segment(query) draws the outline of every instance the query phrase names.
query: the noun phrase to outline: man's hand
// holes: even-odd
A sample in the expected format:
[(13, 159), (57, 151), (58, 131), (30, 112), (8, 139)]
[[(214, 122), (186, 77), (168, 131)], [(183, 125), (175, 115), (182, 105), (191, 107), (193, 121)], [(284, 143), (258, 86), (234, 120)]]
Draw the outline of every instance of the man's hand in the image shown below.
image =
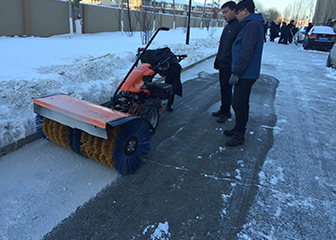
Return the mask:
[(239, 77), (235, 75), (232, 74), (229, 80), (229, 84), (232, 85), (236, 85), (238, 83), (239, 79)]

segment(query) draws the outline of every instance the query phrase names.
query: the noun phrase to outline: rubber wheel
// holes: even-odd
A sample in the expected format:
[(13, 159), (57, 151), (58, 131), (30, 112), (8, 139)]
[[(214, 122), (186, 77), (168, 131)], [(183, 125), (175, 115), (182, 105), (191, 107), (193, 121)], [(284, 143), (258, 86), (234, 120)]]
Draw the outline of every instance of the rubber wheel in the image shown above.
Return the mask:
[(154, 129), (156, 129), (158, 125), (160, 114), (159, 112), (160, 104), (158, 100), (149, 100), (145, 102), (141, 108), (139, 115), (142, 118), (146, 120), (151, 124)]
[(329, 68), (332, 67), (331, 63), (330, 54), (329, 54), (327, 59), (326, 66), (327, 67)]

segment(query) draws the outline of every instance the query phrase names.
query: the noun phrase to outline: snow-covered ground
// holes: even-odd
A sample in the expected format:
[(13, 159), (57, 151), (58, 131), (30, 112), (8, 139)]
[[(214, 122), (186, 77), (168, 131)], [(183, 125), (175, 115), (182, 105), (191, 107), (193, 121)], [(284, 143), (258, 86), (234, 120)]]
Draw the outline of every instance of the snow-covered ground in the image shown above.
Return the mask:
[(262, 65), (262, 73), (273, 76), (280, 81), (275, 100), (275, 110), (277, 117), (277, 123), (273, 130), (274, 138), (273, 147), (268, 153), (259, 175), (258, 191), (249, 213), (242, 231), (238, 235), (238, 239), (248, 240), (253, 239), (336, 239), (336, 179), (335, 175), (336, 165), (335, 159), (336, 153), (336, 131), (335, 127), (336, 117), (335, 113), (336, 103), (336, 69), (326, 68), (326, 60), (328, 56), (328, 52), (310, 50), (310, 51), (303, 50), (301, 45), (284, 45), (276, 43), (265, 43)]
[[(95, 103), (107, 102), (115, 90), (117, 83), (122, 80), (134, 62), (137, 48), (142, 47), (140, 34), (136, 33), (132, 38), (118, 32), (112, 33), (103, 33), (79, 35), (75, 35), (71, 38), (67, 35), (60, 35), (47, 38), (31, 37), (25, 38), (13, 37), (0, 37), (0, 44), (7, 47), (1, 49), (0, 70), (0, 148), (30, 135), (35, 132), (35, 116), (33, 112), (32, 97), (36, 97), (56, 93), (63, 93)], [(216, 53), (219, 39), (222, 29), (218, 29), (210, 38), (207, 31), (196, 28), (190, 30), (190, 44), (186, 45), (186, 34), (183, 28), (167, 31), (160, 31), (149, 48), (154, 49), (167, 46), (176, 54), (187, 54), (188, 58), (181, 62), (182, 68)]]

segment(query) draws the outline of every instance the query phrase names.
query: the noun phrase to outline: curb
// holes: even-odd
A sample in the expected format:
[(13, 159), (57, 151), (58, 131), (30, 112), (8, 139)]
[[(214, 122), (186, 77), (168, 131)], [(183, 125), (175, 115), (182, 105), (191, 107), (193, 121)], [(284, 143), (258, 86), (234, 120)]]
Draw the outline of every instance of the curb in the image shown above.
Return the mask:
[[(24, 146), (27, 144), (31, 143), (41, 138), (41, 137), (38, 133), (34, 133), (34, 134), (28, 136), (15, 142), (8, 145), (0, 148), (0, 157), (1, 157), (15, 151)], [(215, 54), (213, 54), (208, 57), (203, 59), (199, 61), (189, 65), (182, 69), (181, 72), (187, 71), (188, 70), (203, 62), (212, 58), (217, 55)], [(164, 78), (159, 78), (157, 81), (159, 82), (164, 80)]]

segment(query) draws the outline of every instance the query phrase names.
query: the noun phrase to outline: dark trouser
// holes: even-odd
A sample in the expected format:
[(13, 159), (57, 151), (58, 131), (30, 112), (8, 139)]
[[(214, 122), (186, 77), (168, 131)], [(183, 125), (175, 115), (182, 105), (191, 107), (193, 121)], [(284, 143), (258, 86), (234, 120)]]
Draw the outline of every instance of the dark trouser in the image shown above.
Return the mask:
[(281, 34), (278, 44), (279, 43), (287, 44), (288, 40), (288, 38), (287, 34)]
[(172, 95), (169, 97), (167, 105), (168, 104), (170, 107), (174, 102), (175, 95), (173, 92)]
[(231, 69), (230, 67), (228, 68), (220, 68), (219, 71), (220, 82), (221, 100), (221, 105), (220, 109), (221, 113), (226, 114), (227, 114), (230, 112), (230, 108), (232, 103), (232, 87), (229, 83), (229, 81), (231, 74)]
[(249, 113), (249, 100), (252, 86), (255, 82), (257, 80), (249, 79), (239, 79), (239, 82), (235, 85), (234, 89), (233, 100), (232, 104), (235, 114), (236, 120), (234, 130), (242, 137), (245, 133), (246, 129), (246, 125), (248, 121)]
[(168, 105), (170, 105), (171, 106), (174, 102), (175, 95), (178, 95), (182, 97), (182, 84), (180, 79), (181, 71), (181, 66), (177, 63), (172, 63), (170, 66), (169, 70), (165, 78), (165, 83), (171, 84), (172, 86), (172, 94), (170, 98), (168, 100)]

